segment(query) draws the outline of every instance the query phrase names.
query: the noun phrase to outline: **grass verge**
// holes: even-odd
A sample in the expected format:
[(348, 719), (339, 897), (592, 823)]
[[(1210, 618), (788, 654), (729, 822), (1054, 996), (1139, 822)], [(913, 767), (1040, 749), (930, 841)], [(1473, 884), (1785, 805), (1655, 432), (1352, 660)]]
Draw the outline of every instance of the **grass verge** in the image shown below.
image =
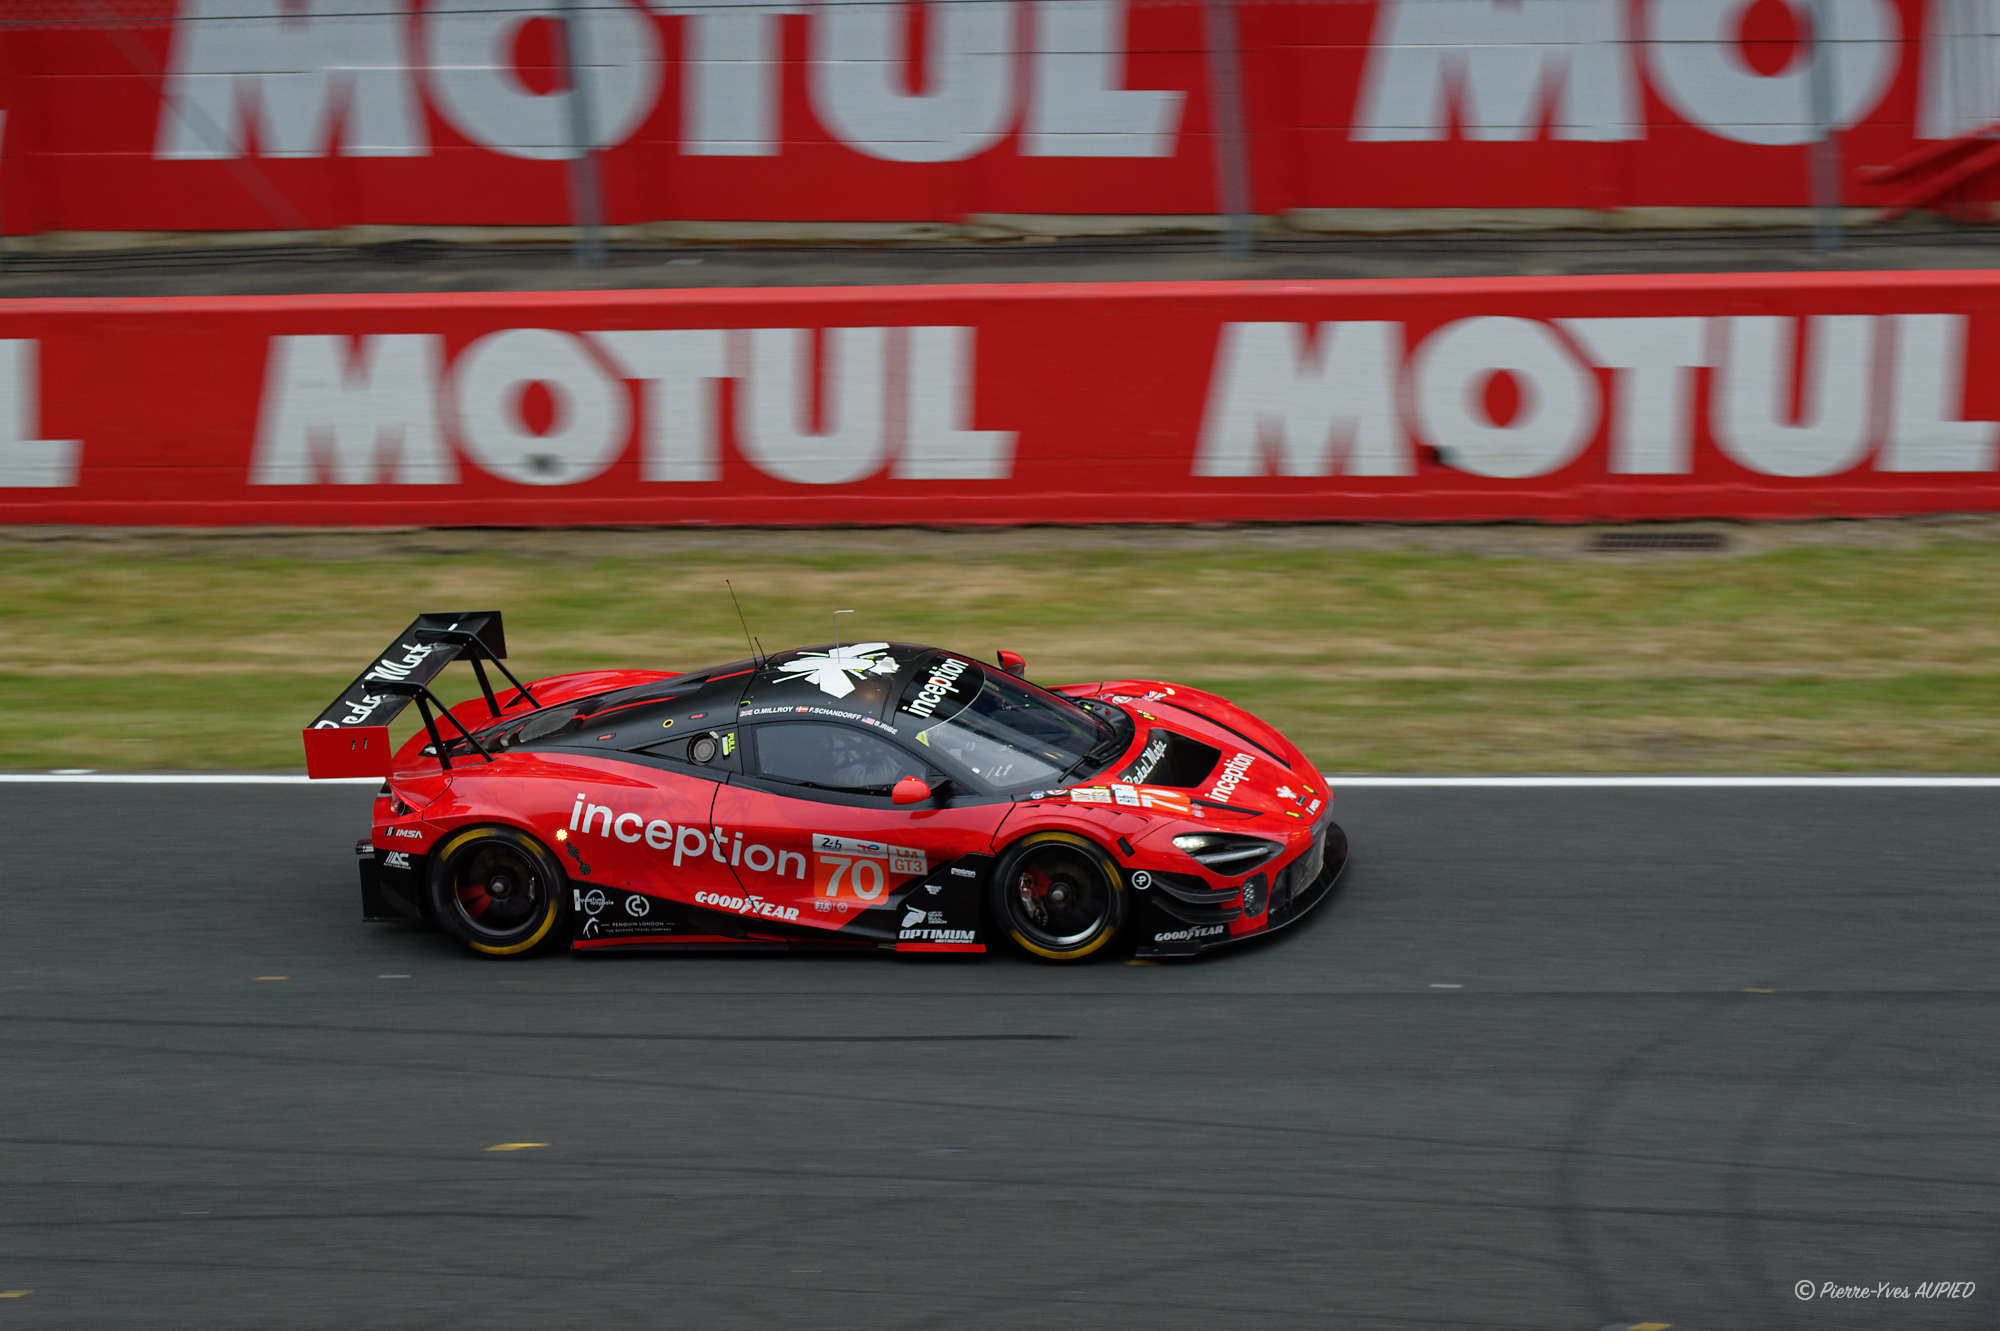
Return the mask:
[[(1268, 717), (1330, 769), (1395, 771), (2000, 771), (2000, 551), (1991, 534), (1900, 528), (1892, 540), (1808, 541), (1730, 555), (1582, 556), (1579, 533), (1450, 550), (1343, 536), (1338, 529), (1149, 532), (423, 533), (158, 540), (6, 540), (0, 558), (0, 769), (295, 769), (303, 764), (297, 732), (417, 609), (504, 609), (514, 668), (528, 677), (608, 664), (683, 669), (743, 655), (745, 643), (721, 581), (730, 576), (767, 648), (826, 641), (838, 608), (844, 638), (935, 642), (989, 657), (1000, 646), (1024, 652), (1037, 681), (1154, 677), (1209, 687)], [(453, 697), (472, 689), (457, 667), (444, 678)]]

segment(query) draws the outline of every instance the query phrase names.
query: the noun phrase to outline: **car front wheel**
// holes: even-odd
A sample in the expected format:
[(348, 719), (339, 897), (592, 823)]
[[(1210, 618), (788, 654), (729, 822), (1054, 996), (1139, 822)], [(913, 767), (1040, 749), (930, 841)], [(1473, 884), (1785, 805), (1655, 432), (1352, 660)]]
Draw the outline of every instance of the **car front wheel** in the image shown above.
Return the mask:
[(1085, 837), (1065, 832), (1045, 832), (1026, 837), (1005, 852), (992, 879), (993, 911), (1017, 946), (1034, 957), (1053, 962), (1081, 961), (1100, 952), (1117, 936), (1127, 917), (1127, 896), (1122, 877), (1106, 852)]

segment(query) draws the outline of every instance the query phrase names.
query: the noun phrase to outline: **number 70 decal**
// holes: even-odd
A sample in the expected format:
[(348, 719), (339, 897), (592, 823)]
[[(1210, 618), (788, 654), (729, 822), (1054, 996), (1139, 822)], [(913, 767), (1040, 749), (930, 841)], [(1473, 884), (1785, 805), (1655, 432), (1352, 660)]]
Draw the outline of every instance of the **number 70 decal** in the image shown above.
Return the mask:
[(870, 858), (822, 853), (816, 857), (815, 895), (838, 899), (844, 896), (866, 902), (877, 901), (886, 890), (887, 880), (881, 860)]
[(871, 904), (884, 897), (891, 873), (901, 878), (923, 876), (927, 871), (927, 856), (920, 850), (816, 833), (813, 838), (815, 854), (814, 896), (838, 900), (845, 899)]

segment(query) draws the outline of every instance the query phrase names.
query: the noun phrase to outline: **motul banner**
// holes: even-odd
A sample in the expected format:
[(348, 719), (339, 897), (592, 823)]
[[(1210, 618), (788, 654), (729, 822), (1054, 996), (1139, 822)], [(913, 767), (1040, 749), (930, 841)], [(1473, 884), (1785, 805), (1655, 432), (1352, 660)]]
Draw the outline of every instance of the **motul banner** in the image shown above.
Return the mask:
[[(2000, 120), (2000, 0), (1236, 0), (1255, 209), (1808, 204), (1807, 144), (1818, 136), (1808, 55), (1813, 11), (1825, 12), (1834, 37), (1827, 107), (1841, 133), (1849, 203), (1889, 204), (1960, 169), (1949, 154), (1887, 182), (1866, 173)], [(579, 23), (589, 141), (600, 157), (606, 220), (957, 221), (981, 214), (1200, 214), (1218, 212), (1203, 5), (1132, 0), (598, 0)], [(572, 217), (565, 163), (578, 151), (556, 21), (560, 0), (14, 0), (0, 29), (0, 227), (13, 234), (54, 230), (287, 230), (364, 224), (566, 224)], [(1989, 176), (1974, 168), (1954, 189), (1992, 198)]]
[(2000, 509), (2000, 274), (1877, 274), (1169, 284), (0, 302), (0, 523), (266, 524), (883, 523), (1796, 517)]

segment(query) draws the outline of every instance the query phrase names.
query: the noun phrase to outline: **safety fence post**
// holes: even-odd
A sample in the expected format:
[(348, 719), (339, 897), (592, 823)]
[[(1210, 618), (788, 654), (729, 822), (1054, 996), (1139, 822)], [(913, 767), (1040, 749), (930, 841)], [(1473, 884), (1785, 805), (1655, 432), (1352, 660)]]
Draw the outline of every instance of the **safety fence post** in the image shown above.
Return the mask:
[(570, 151), (569, 179), (572, 222), (575, 233), (573, 262), (582, 267), (597, 267), (605, 264), (600, 194), (590, 109), (590, 88), (580, 0), (563, 0), (562, 40), (567, 92)]
[(1836, 50), (1833, 23), (1833, 0), (1811, 0), (1812, 39), (1809, 75), (1809, 96), (1815, 136), (1811, 150), (1811, 186), (1815, 213), (1814, 242), (1816, 250), (1829, 253), (1842, 247), (1841, 153), (1836, 137)]
[(1250, 148), (1243, 102), (1239, 39), (1233, 0), (1203, 0), (1204, 29), (1213, 135), (1217, 199), (1227, 219), (1222, 241), (1224, 254), (1234, 259), (1251, 256), (1253, 219), (1250, 192)]

